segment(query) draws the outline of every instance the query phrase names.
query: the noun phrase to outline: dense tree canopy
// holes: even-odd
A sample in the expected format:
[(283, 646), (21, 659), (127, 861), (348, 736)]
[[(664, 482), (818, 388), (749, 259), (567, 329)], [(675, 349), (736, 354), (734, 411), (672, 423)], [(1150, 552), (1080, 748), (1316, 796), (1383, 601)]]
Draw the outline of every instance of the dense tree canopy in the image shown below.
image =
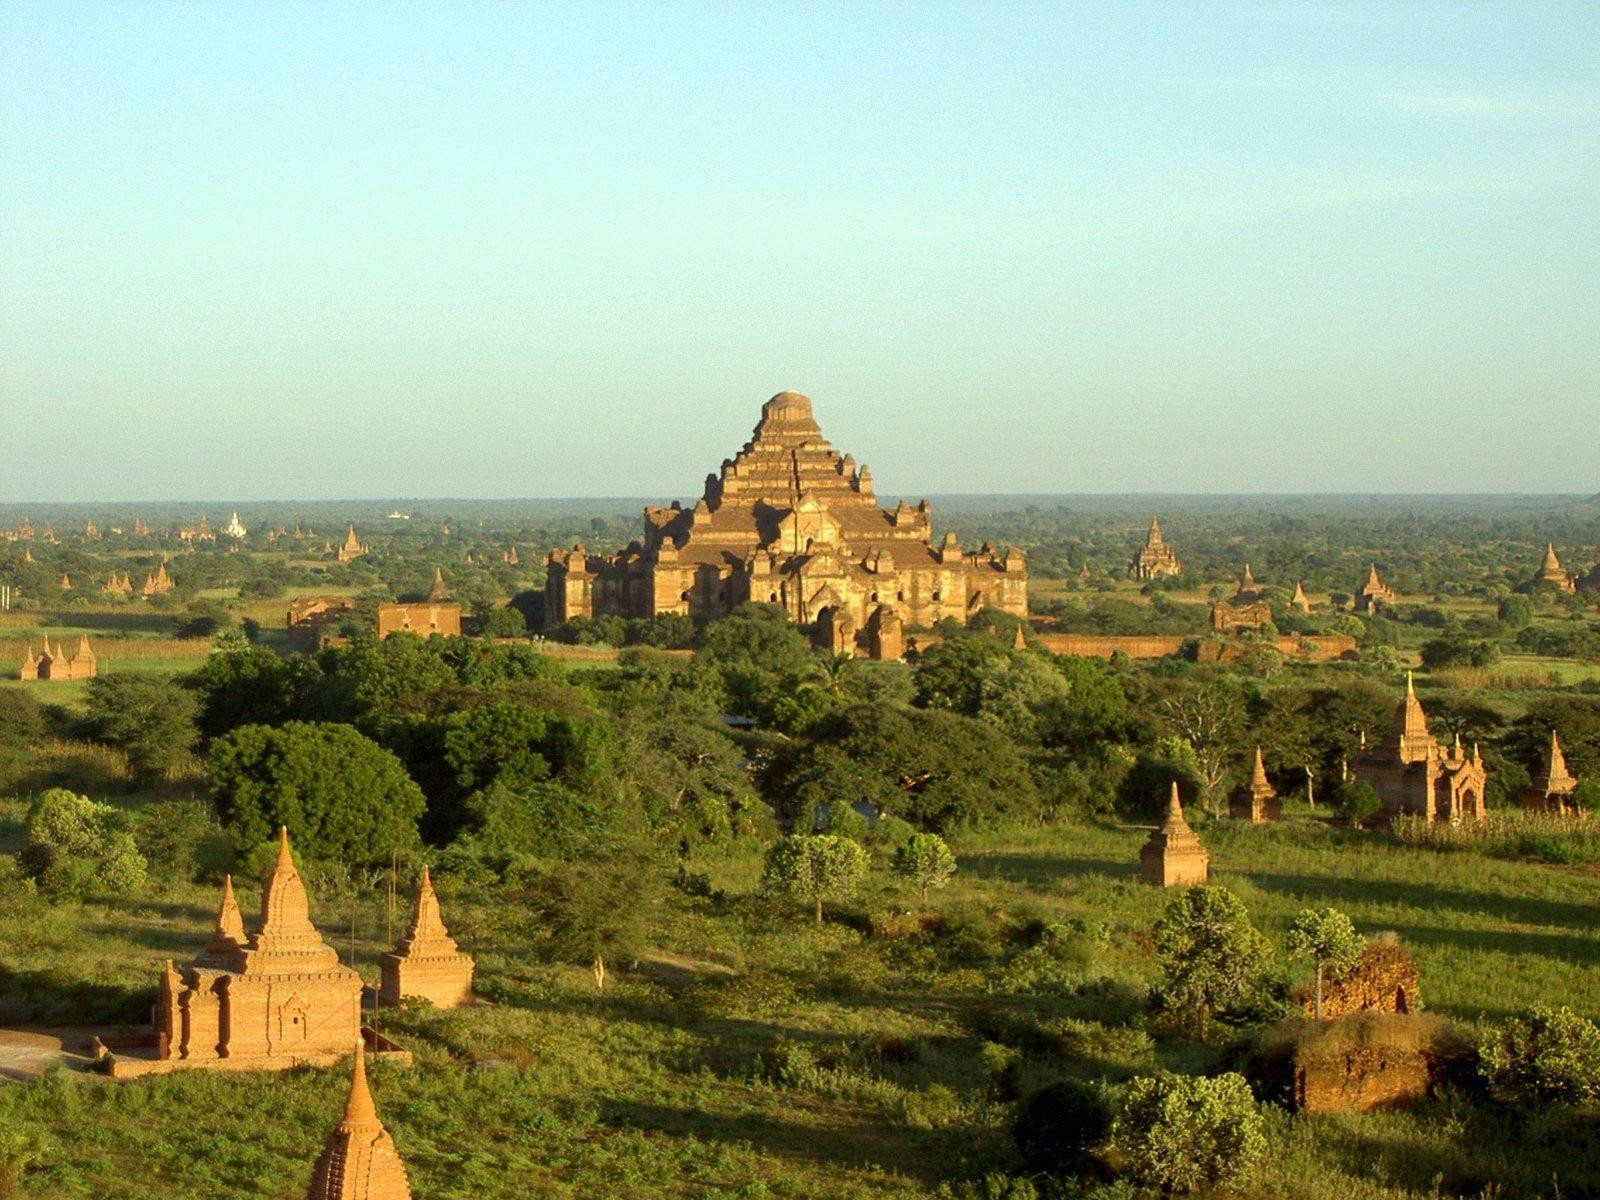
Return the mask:
[(247, 724), (214, 741), (209, 759), (209, 783), (218, 813), (236, 848), (245, 852), (267, 841), (278, 826), (287, 826), (298, 850), (307, 856), (356, 863), (387, 862), (394, 851), (418, 844), (417, 822), (424, 810), (424, 796), (395, 756), (348, 725), (290, 721), (279, 728)]

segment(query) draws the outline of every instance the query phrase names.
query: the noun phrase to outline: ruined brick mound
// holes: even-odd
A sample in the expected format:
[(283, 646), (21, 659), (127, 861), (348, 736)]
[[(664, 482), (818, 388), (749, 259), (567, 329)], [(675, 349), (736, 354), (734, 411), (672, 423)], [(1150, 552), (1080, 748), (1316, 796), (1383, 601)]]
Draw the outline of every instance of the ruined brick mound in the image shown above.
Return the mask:
[[(1422, 1009), (1418, 971), (1414, 958), (1392, 937), (1380, 937), (1369, 941), (1356, 965), (1341, 977), (1324, 980), (1322, 1012), (1325, 1020), (1332, 1020), (1352, 1014), (1365, 1012), (1399, 1014), (1414, 1014)], [(1315, 986), (1308, 983), (1295, 989), (1292, 999), (1308, 1016), (1315, 1013)]]
[(1267, 1033), (1255, 1069), (1259, 1082), (1300, 1111), (1313, 1114), (1403, 1106), (1424, 1098), (1433, 1084), (1451, 1076), (1469, 1047), (1443, 1018), (1431, 1015), (1405, 1015), (1364, 1012), (1320, 1024), (1291, 1018)]

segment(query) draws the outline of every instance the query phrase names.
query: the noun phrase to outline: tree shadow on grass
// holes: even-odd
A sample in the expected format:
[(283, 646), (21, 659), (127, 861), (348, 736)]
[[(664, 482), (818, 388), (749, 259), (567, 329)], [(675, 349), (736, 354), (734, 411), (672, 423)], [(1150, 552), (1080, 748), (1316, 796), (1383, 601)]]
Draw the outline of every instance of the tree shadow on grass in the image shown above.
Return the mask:
[[(1350, 904), (1378, 903), (1402, 905), (1428, 911), (1446, 910), (1485, 915), (1511, 923), (1573, 929), (1591, 929), (1600, 923), (1600, 905), (1474, 892), (1428, 884), (1350, 877), (1277, 873), (1240, 870), (1239, 874), (1264, 891), (1287, 892), (1317, 901)], [(1600, 947), (1593, 943), (1585, 942), (1591, 955)]]
[(996, 1137), (992, 1132), (963, 1127), (915, 1131), (865, 1112), (856, 1120), (841, 1120), (840, 1107), (859, 1108), (791, 1091), (783, 1096), (784, 1109), (795, 1112), (816, 1111), (817, 1126), (777, 1120), (762, 1112), (746, 1112), (734, 1115), (640, 1101), (618, 1100), (601, 1106), (600, 1120), (617, 1127), (748, 1146), (765, 1155), (788, 1161), (801, 1160), (818, 1165), (893, 1172), (930, 1187), (959, 1173), (959, 1164), (972, 1156), (975, 1140)]
[(19, 970), (0, 966), (0, 1011), (4, 1011), (8, 1023), (33, 1023), (45, 1025), (76, 1025), (144, 1022), (148, 1020), (155, 989), (153, 979), (150, 988), (132, 989), (106, 984), (91, 983), (49, 970)]
[(995, 879), (1037, 887), (1044, 887), (1062, 879), (1105, 878), (1114, 882), (1135, 880), (1138, 875), (1137, 858), (1130, 861), (1101, 858), (1085, 858), (1043, 854), (995, 853), (962, 856), (961, 870), (979, 879)]
[(1426, 1136), (1399, 1136), (1368, 1125), (1346, 1126), (1327, 1140), (1348, 1175), (1420, 1195), (1558, 1197), (1600, 1196), (1600, 1126), (1580, 1118), (1524, 1121), (1521, 1116), (1493, 1108), (1469, 1110), (1463, 1128), (1430, 1105), (1416, 1111)]
[(170, 636), (174, 626), (174, 619), (169, 615), (150, 612), (113, 612), (64, 609), (40, 612), (40, 624), (78, 629), (101, 630), (122, 634), (144, 633)]

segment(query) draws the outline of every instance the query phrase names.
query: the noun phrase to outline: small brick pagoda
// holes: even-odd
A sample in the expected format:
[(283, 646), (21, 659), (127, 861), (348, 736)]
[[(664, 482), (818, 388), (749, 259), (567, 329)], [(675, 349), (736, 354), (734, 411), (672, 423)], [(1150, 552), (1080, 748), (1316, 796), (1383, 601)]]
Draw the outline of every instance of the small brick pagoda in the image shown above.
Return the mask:
[(381, 982), (378, 998), (381, 1004), (398, 1005), (404, 997), (419, 997), (442, 1009), (468, 1003), (471, 999), (474, 959), (459, 950), (444, 925), (428, 868), (424, 866), (410, 927), (395, 949), (380, 960)]
[(1572, 808), (1572, 796), (1579, 782), (1568, 770), (1557, 732), (1552, 730), (1548, 755), (1544, 770), (1534, 775), (1527, 786), (1522, 789), (1520, 797), (1524, 811), (1565, 814)]
[(25, 648), (25, 654), (16, 678), (26, 681), (68, 681), (94, 678), (98, 672), (97, 659), (86, 635), (81, 635), (74, 655), (69, 658), (64, 644), (58, 641), (53, 648), (47, 636), (40, 654), (35, 656), (30, 645)]
[(1209, 855), (1184, 818), (1177, 783), (1173, 781), (1167, 817), (1162, 826), (1154, 830), (1140, 853), (1141, 881), (1158, 887), (1167, 887), (1205, 884), (1209, 877)]
[(1281, 807), (1277, 793), (1266, 777), (1261, 750), (1258, 745), (1255, 751), (1254, 762), (1250, 779), (1236, 790), (1230, 800), (1230, 814), (1233, 818), (1259, 824), (1279, 819), (1281, 815)]
[(1181, 566), (1173, 548), (1164, 542), (1158, 518), (1153, 515), (1145, 545), (1129, 564), (1129, 575), (1136, 580), (1147, 581), (1181, 574)]
[(403, 1164), (391, 1138), (378, 1117), (366, 1079), (364, 1047), (358, 1042), (355, 1047), (351, 1085), (342, 1119), (331, 1129), (314, 1169), (308, 1200), (411, 1200), (412, 1194)]
[(262, 914), (257, 929), (247, 936), (230, 878), (225, 883), (212, 940), (191, 965), (180, 972), (168, 961), (161, 977), (154, 1017), (159, 1044), (157, 1060), (112, 1055), (110, 1065), (114, 1077), (191, 1067), (222, 1069), (276, 1069), (338, 1061), (361, 1035), (360, 1008), (362, 981), (356, 971), (340, 963), (338, 952), (323, 939), (310, 920), (307, 892), (294, 864), (285, 828), (280, 830), (277, 860), (262, 895)]

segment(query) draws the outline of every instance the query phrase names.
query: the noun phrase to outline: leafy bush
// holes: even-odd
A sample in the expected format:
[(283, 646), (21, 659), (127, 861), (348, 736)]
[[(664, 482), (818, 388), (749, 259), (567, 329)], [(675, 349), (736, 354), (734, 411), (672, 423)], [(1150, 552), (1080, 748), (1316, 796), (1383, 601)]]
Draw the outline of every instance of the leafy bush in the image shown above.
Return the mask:
[(936, 834), (918, 833), (913, 835), (896, 850), (892, 860), (892, 870), (897, 877), (918, 888), (921, 899), (925, 904), (929, 888), (943, 888), (957, 870), (956, 859), (943, 839)]
[(164, 776), (186, 762), (198, 735), (196, 721), (200, 705), (194, 694), (171, 680), (154, 676), (109, 674), (88, 680), (87, 713), (97, 736), (127, 752), (129, 764), (143, 778)]
[(1363, 781), (1352, 779), (1341, 784), (1334, 793), (1334, 803), (1339, 812), (1354, 826), (1359, 827), (1374, 817), (1381, 809), (1381, 798), (1371, 785)]
[(1126, 1174), (1137, 1183), (1171, 1192), (1192, 1192), (1245, 1177), (1254, 1169), (1266, 1150), (1264, 1119), (1244, 1078), (1234, 1072), (1211, 1078), (1173, 1075), (1143, 1076), (1131, 1081), (1111, 1129), (1111, 1141)]
[(1153, 929), (1157, 952), (1166, 977), (1160, 995), (1166, 1007), (1203, 1025), (1216, 1013), (1251, 1009), (1260, 1002), (1272, 947), (1253, 925), (1245, 905), (1231, 892), (1219, 886), (1204, 886), (1189, 889), (1171, 902)]
[(776, 844), (767, 852), (763, 874), (763, 886), (769, 890), (813, 905), (817, 924), (822, 923), (824, 899), (845, 897), (853, 891), (867, 872), (869, 861), (866, 851), (854, 841), (834, 835), (788, 836)]
[(23, 870), (48, 894), (81, 898), (98, 890), (124, 895), (137, 889), (145, 880), (148, 864), (123, 826), (122, 816), (116, 809), (58, 787), (44, 792), (30, 808), (26, 826), (27, 842), (20, 859)]
[(1564, 1006), (1558, 1009), (1538, 1006), (1514, 1017), (1484, 1037), (1479, 1047), (1481, 1069), (1495, 1097), (1509, 1103), (1585, 1103), (1600, 1099), (1600, 1027)]

